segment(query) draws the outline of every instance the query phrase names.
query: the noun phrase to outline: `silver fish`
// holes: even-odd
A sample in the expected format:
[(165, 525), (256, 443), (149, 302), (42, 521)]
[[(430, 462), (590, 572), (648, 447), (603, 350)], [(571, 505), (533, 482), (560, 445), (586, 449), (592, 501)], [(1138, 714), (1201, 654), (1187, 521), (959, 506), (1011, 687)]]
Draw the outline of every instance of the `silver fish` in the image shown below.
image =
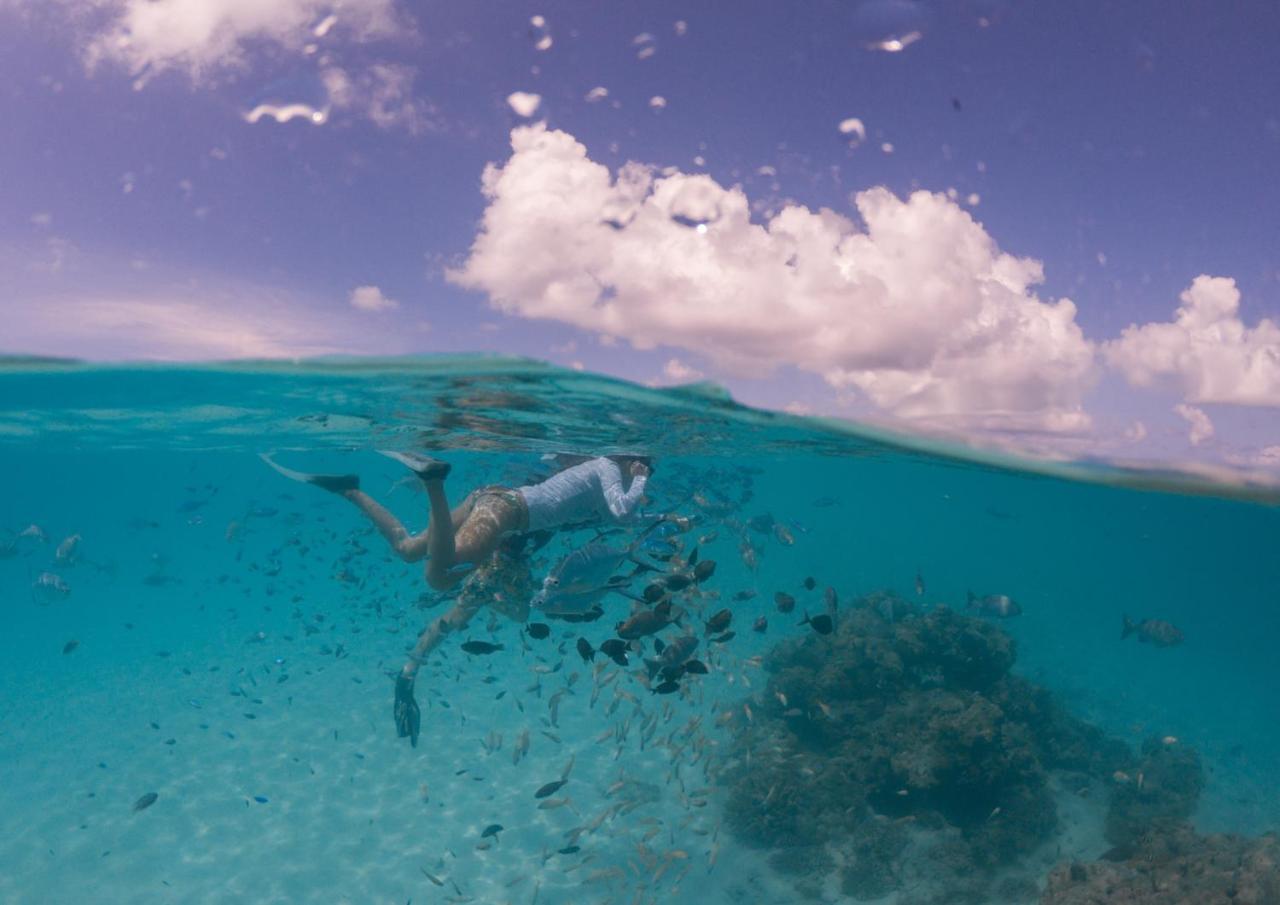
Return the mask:
[(1020, 615), (1022, 611), (1021, 606), (1009, 596), (1001, 594), (990, 594), (979, 597), (969, 590), (967, 597), (967, 607), (972, 610), (976, 610), (982, 614), (1006, 618)]
[(649, 533), (662, 522), (655, 522), (631, 543), (623, 547), (613, 547), (600, 540), (594, 541), (570, 553), (554, 566), (544, 580), (543, 586), (532, 598), (533, 607), (543, 612), (559, 615), (578, 615), (586, 613), (607, 593), (623, 589), (629, 584), (629, 577), (614, 575), (625, 562), (635, 562), (638, 571), (654, 567), (635, 557), (635, 552)]
[(32, 596), (39, 604), (44, 605), (64, 599), (70, 595), (71, 589), (59, 575), (51, 572), (42, 572), (32, 584)]
[(65, 564), (73, 564), (77, 557), (79, 545), (81, 541), (81, 536), (77, 533), (69, 536), (62, 541), (55, 550), (55, 558), (58, 563)]

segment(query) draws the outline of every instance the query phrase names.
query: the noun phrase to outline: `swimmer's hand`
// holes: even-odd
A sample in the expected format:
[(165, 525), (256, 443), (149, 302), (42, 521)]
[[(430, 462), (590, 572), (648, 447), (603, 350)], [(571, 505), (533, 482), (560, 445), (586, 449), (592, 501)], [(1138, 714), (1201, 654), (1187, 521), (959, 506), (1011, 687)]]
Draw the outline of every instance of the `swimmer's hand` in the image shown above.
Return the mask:
[(396, 678), (394, 713), (398, 736), (399, 738), (410, 737), (411, 746), (416, 747), (419, 734), (420, 720), (420, 712), (414, 696), (414, 677), (401, 674)]
[(644, 463), (638, 460), (632, 462), (629, 469), (629, 473), (633, 477), (643, 476), (647, 478), (651, 473), (651, 469)]

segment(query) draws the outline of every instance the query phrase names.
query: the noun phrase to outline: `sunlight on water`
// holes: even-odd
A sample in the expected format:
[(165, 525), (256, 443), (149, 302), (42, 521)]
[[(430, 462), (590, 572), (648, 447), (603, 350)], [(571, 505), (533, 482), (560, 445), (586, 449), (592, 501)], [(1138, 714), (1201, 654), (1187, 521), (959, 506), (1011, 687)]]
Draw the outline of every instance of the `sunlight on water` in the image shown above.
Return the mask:
[[(1273, 553), (1280, 521), (1270, 488), (1183, 475), (977, 457), (861, 429), (743, 409), (710, 386), (660, 391), (519, 361), (469, 359), (262, 364), (222, 368), (103, 368), (15, 361), (0, 376), (0, 463), (10, 478), (0, 514), (0, 577), (8, 604), (2, 645), (7, 800), (0, 817), (0, 901), (65, 901), (91, 888), (99, 901), (729, 902), (1076, 903), (1090, 889), (1194, 875), (1190, 901), (1217, 901), (1224, 875), (1202, 859), (1247, 865), (1229, 881), (1272, 902), (1274, 843), (1252, 839), (1280, 823), (1280, 743), (1273, 682), (1280, 561)], [(569, 463), (556, 454), (651, 454), (641, 525), (511, 534), (487, 567), (454, 589), (434, 590), (418, 562), (403, 562), (349, 498), (287, 479), (290, 472), (344, 475), (416, 533), (427, 526), (425, 483), (380, 449), (430, 453), (452, 466), (442, 488), (455, 506), (475, 487), (530, 487)], [(414, 687), (421, 723), (416, 746), (397, 734), (392, 684), (424, 626), (460, 605), (477, 612), (425, 659)], [(474, 507), (499, 520), (512, 495), (478, 495)]]

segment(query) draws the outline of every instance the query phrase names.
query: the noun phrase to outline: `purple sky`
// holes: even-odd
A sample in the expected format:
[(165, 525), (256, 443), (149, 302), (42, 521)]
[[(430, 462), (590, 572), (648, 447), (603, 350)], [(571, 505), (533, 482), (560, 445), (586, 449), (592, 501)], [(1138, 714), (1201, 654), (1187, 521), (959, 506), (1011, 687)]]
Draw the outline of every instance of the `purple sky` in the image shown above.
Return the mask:
[(0, 351), (117, 359), (484, 351), (526, 355), (646, 382), (719, 381), (747, 404), (840, 415), (1060, 455), (1208, 461), (1280, 469), (1280, 59), (1280, 9), (1273, 3), (1158, 3), (877, 0), (799, 4), (438, 4), (380, 0), (0, 0), (0, 301), (6, 313)]

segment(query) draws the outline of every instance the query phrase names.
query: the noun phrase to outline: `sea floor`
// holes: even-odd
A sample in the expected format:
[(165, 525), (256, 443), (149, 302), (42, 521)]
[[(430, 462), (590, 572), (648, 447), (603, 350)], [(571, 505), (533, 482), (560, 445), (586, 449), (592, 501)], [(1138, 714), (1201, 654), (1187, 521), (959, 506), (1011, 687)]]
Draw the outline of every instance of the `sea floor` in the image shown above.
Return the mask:
[[(424, 732), (416, 749), (394, 736), (389, 670), (402, 640), (376, 624), (353, 636), (342, 630), (287, 641), (279, 611), (232, 617), (209, 602), (202, 611), (173, 588), (95, 614), (100, 624), (74, 652), (60, 655), (62, 612), (40, 610), (47, 622), (19, 646), (9, 639), (0, 756), (6, 775), (0, 830), (0, 901), (261, 902), (515, 902), (698, 901), (702, 902), (803, 901), (790, 878), (776, 875), (761, 852), (737, 844), (719, 816), (719, 793), (702, 769), (720, 756), (725, 739), (713, 720), (736, 699), (763, 686), (763, 676), (748, 665), (709, 680), (690, 702), (654, 697), (623, 671), (592, 702), (593, 672), (556, 633), (524, 649), (513, 625), (498, 632), (510, 649), (487, 662), (451, 650), (418, 678)], [(1024, 883), (1066, 858), (1093, 859), (1107, 847), (1101, 832), (1106, 797), (1100, 789), (1056, 784), (1062, 833), (1025, 862)], [(1249, 774), (1234, 778), (1219, 773), (1209, 780), (1210, 800), (1248, 793)], [(540, 809), (533, 792), (572, 765), (557, 808)], [(700, 715), (709, 745), (699, 756), (685, 731)], [(642, 751), (642, 712), (660, 720)], [(159, 796), (152, 806), (134, 813), (134, 802), (150, 791)], [(521, 732), (528, 730), (528, 754), (513, 764)], [(351, 653), (335, 657), (336, 635), (345, 636)], [(827, 901), (850, 901), (828, 883)], [(504, 827), (494, 838), (480, 838), (490, 823)], [(553, 721), (549, 704), (562, 688)]]

